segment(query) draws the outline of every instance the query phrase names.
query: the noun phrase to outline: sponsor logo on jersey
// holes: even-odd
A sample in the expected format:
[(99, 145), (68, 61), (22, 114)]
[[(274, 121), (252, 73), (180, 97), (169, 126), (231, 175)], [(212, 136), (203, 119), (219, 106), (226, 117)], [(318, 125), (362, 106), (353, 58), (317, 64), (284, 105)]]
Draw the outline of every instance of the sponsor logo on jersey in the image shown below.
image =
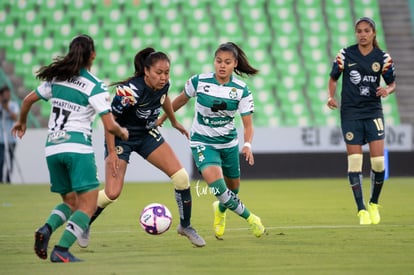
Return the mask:
[(205, 85), (203, 88), (204, 92), (208, 93), (209, 91), (210, 93), (210, 85)]
[(359, 84), (361, 81), (361, 76), (359, 72), (355, 70), (351, 70), (353, 71), (350, 71), (350, 79), (351, 83), (353, 83), (355, 85)]
[(71, 78), (67, 80), (68, 82), (81, 88), (84, 89), (87, 85), (86, 83), (81, 81), (80, 79), (76, 77), (77, 78)]
[(376, 76), (368, 75), (366, 76), (364, 76), (363, 79), (364, 82), (368, 82), (375, 83), (377, 79), (377, 78)]

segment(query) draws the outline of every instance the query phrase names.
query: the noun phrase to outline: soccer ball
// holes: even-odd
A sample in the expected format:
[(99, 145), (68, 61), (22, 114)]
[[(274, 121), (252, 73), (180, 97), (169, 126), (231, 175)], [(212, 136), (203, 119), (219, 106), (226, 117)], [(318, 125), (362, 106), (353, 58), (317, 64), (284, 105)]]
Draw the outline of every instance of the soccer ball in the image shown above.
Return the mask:
[(140, 224), (143, 229), (148, 233), (152, 235), (158, 235), (163, 233), (167, 231), (170, 227), (172, 223), (172, 215), (169, 209), (165, 205), (158, 203), (151, 203), (144, 208), (141, 213), (140, 218)]

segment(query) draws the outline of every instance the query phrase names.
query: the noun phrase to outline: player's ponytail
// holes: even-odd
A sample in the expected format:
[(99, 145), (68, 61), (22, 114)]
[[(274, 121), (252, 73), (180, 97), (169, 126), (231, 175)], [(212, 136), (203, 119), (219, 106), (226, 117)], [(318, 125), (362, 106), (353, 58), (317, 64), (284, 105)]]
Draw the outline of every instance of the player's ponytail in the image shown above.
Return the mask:
[(149, 69), (153, 64), (160, 60), (167, 60), (170, 64), (170, 60), (169, 58), (165, 53), (157, 51), (153, 48), (152, 47), (148, 47), (143, 49), (136, 54), (134, 58), (134, 66), (135, 70), (134, 75), (124, 80), (116, 82), (110, 84), (110, 86), (115, 86), (123, 84), (127, 82), (135, 77), (140, 77), (145, 75), (145, 68)]
[(244, 74), (249, 76), (257, 74), (260, 71), (252, 67), (248, 61), (246, 54), (244, 52), (239, 46), (232, 42), (228, 42), (220, 45), (215, 52), (215, 57), (219, 51), (228, 51), (233, 53), (233, 55), (237, 61), (237, 66), (234, 70), (234, 72), (238, 75), (243, 76)]
[(58, 57), (49, 65), (41, 67), (38, 71), (36, 77), (41, 80), (51, 81), (54, 79), (61, 81), (67, 80), (75, 76), (78, 76), (82, 68), (87, 68), (92, 65), (92, 61), (91, 57), (95, 51), (94, 41), (90, 36), (86, 35), (80, 35), (73, 38), (69, 46), (69, 51), (66, 56), (62, 57)]
[(167, 60), (169, 64), (170, 62), (169, 58), (165, 53), (157, 51), (153, 48), (151, 47), (147, 47), (136, 54), (135, 59), (134, 57), (135, 76), (144, 76), (145, 74), (145, 68), (148, 69), (154, 64), (160, 60)]
[(145, 72), (145, 67), (147, 67), (146, 61), (150, 54), (156, 52), (154, 48), (150, 47), (148, 47), (140, 51), (135, 55), (134, 62), (135, 73), (133, 74), (136, 76), (144, 76)]

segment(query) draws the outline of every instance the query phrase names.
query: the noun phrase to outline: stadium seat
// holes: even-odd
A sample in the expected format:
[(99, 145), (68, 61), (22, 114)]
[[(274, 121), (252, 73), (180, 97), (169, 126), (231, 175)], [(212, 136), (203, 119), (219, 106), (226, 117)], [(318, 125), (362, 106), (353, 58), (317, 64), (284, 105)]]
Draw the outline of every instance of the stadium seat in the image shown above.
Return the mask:
[[(131, 1), (127, 0), (113, 1), (13, 1), (0, 2), (0, 30), (6, 39), (0, 39), (0, 47), (5, 49), (6, 60), (15, 65), (15, 74), (21, 76), (28, 90), (38, 85), (33, 73), (41, 66), (51, 62), (52, 58), (67, 52), (68, 43), (76, 34), (87, 33), (94, 38), (98, 54), (93, 69), (97, 76), (108, 82), (123, 79), (133, 73), (133, 57), (142, 48), (150, 46), (167, 53), (171, 59), (171, 83), (170, 96), (175, 97), (181, 91), (186, 80), (194, 74), (213, 71), (213, 53), (220, 43), (231, 41), (238, 43), (243, 49), (254, 67), (260, 70), (259, 74), (245, 80), (255, 97), (255, 123), (261, 127), (288, 126), (338, 125), (337, 112), (325, 113), (327, 83), (333, 58), (341, 48), (354, 43), (354, 20), (361, 16), (371, 16), (381, 30), (381, 18), (377, 0), (357, 0), (353, 1), (339, 0), (331, 1), (309, 0), (302, 1), (286, 0), (225, 0), (221, 1), (199, 0)], [(395, 97), (384, 99), (384, 111), (389, 123), (396, 124), (400, 122), (397, 102)], [(187, 106), (177, 113), (178, 118), (188, 124), (192, 122), (193, 106)], [(384, 35), (379, 31), (377, 38), (382, 48), (386, 49)], [(48, 108), (41, 113), (48, 116)]]

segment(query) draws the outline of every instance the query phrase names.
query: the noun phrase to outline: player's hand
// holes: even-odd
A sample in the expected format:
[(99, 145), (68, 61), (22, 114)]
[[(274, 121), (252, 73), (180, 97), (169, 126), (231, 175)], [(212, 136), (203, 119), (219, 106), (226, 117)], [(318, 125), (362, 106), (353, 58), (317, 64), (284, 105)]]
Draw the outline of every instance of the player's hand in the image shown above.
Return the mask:
[(19, 137), (21, 139), (25, 133), (26, 131), (27, 125), (23, 123), (17, 122), (16, 122), (13, 127), (12, 126), (11, 132), (14, 137)]
[(159, 127), (163, 127), (164, 120), (163, 120), (159, 118), (159, 119), (156, 120), (156, 126)]
[(242, 154), (245, 158), (245, 159), (251, 167), (252, 166), (254, 165), (254, 158), (253, 154), (251, 150), (252, 149), (246, 146), (245, 145), (242, 149)]
[(184, 135), (188, 138), (186, 139), (189, 139), (189, 135), (188, 131), (184, 128), (184, 126), (177, 122), (173, 124), (172, 125), (172, 126), (182, 133)]
[(336, 102), (335, 98), (331, 97), (329, 97), (327, 102), (327, 106), (332, 110), (336, 109), (338, 106), (337, 102)]
[(386, 97), (390, 94), (389, 93), (385, 87), (380, 87), (382, 86), (378, 87), (377, 86), (376, 95), (376, 96), (385, 98)]
[(167, 118), (167, 115), (164, 113), (162, 116), (157, 119), (156, 124), (158, 127), (162, 127), (163, 125), (163, 124)]

